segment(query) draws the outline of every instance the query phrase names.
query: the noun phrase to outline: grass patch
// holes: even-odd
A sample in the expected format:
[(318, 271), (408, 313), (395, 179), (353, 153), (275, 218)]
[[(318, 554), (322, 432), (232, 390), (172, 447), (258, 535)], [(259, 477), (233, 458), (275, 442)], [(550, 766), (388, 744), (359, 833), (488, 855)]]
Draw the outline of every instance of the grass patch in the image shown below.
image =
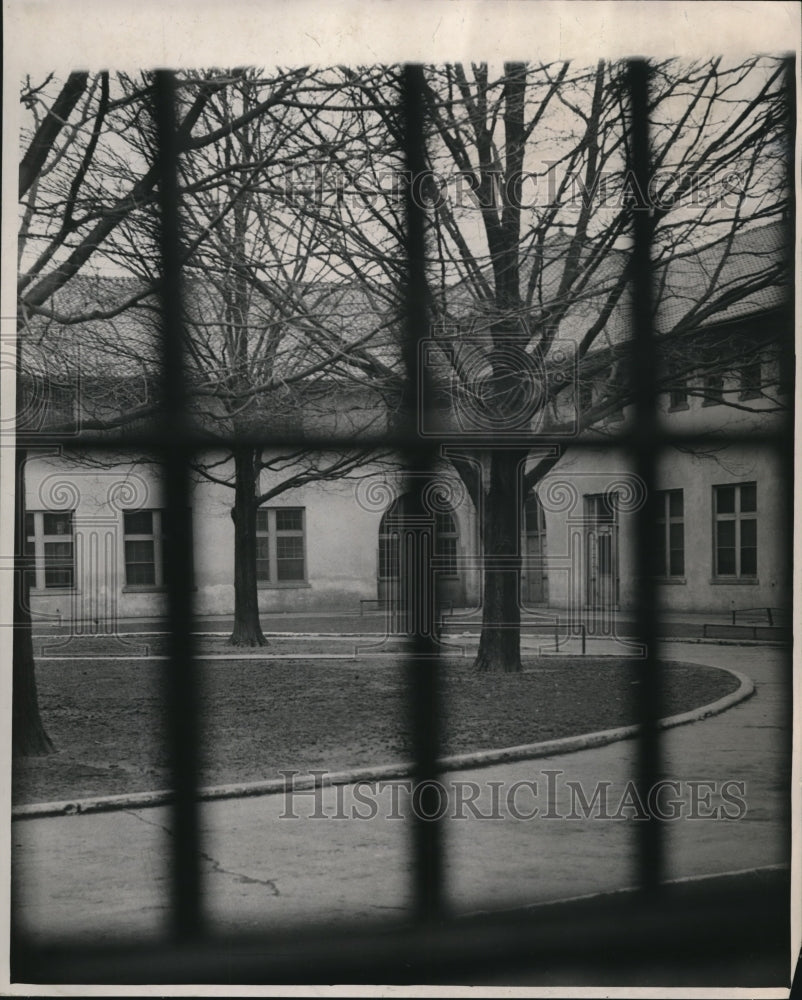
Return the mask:
[[(339, 769), (409, 760), (411, 727), (406, 716), (407, 678), (401, 656), (350, 660), (277, 660), (263, 659), (201, 660), (204, 747), (201, 762), (201, 784), (210, 785), (275, 778), (282, 769)], [(162, 688), (165, 661), (80, 659), (45, 660), (36, 667), (43, 721), (58, 750), (52, 756), (15, 761), (13, 777), (14, 804), (169, 788), (169, 756), (163, 740)], [(443, 754), (453, 754), (510, 746), (598, 731), (637, 722), (635, 694), (644, 668), (640, 660), (549, 657), (527, 660), (522, 674), (476, 674), (469, 659), (447, 660), (442, 667), (444, 716)], [(739, 686), (734, 676), (712, 667), (668, 661), (664, 664), (666, 683), (665, 715), (672, 715), (712, 702)]]

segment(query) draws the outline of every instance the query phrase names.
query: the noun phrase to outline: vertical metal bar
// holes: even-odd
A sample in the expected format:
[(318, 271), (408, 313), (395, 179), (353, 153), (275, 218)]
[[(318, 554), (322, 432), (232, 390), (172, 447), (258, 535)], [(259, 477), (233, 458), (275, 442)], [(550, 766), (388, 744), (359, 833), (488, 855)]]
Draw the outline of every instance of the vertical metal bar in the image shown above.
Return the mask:
[[(661, 716), (662, 682), (657, 654), (656, 565), (657, 540), (655, 534), (657, 515), (654, 487), (656, 463), (654, 441), (657, 430), (656, 393), (656, 372), (657, 360), (652, 327), (651, 253), (653, 223), (647, 193), (650, 189), (649, 108), (649, 69), (646, 61), (634, 60), (627, 65), (631, 120), (630, 135), (630, 167), (634, 183), (633, 224), (633, 250), (630, 262), (633, 299), (633, 361), (632, 376), (635, 380), (635, 470), (645, 488), (645, 502), (636, 513), (637, 633), (646, 650), (643, 676), (638, 687), (640, 731), (636, 780), (642, 802), (648, 801), (648, 792), (661, 777), (660, 731), (656, 725)], [(637, 857), (639, 881), (644, 889), (654, 889), (662, 880), (664, 868), (664, 847), (661, 824), (652, 816), (638, 825)]]
[(183, 363), (179, 199), (177, 172), (178, 149), (175, 114), (175, 83), (171, 72), (159, 71), (155, 83), (155, 113), (158, 142), (159, 194), (161, 217), (162, 297), (163, 333), (162, 337), (163, 395), (165, 438), (163, 456), (166, 508), (170, 519), (171, 551), (165, 566), (169, 616), (169, 661), (166, 683), (168, 736), (175, 796), (172, 820), (172, 844), (173, 933), (183, 940), (200, 931), (200, 854), (197, 795), (198, 775), (198, 694), (192, 643), (192, 607), (189, 568), (192, 554), (191, 522), (186, 513), (189, 507), (188, 448), (185, 380)]
[[(441, 821), (435, 818), (441, 805), (437, 780), (438, 740), (440, 713), (437, 650), (432, 630), (421, 626), (423, 622), (437, 620), (436, 594), (428, 585), (432, 578), (429, 567), (418, 563), (418, 572), (426, 572), (426, 580), (419, 579), (415, 603), (428, 602), (417, 616), (411, 665), (411, 701), (414, 763), (413, 828), (415, 909), (418, 920), (433, 921), (443, 912), (443, 866)], [(406, 231), (407, 270), (405, 294), (406, 298), (405, 363), (407, 378), (405, 408), (409, 441), (418, 437), (418, 407), (432, 397), (425, 390), (426, 372), (421, 369), (418, 345), (428, 330), (427, 288), (425, 264), (425, 221), (422, 207), (416, 203), (414, 178), (423, 176), (425, 165), (423, 94), (424, 80), (421, 66), (408, 65), (403, 68), (402, 81), (405, 159), (410, 181), (407, 188)], [(416, 513), (424, 513), (423, 495), (434, 467), (435, 451), (421, 441), (420, 448), (410, 447), (405, 458), (415, 474), (413, 484)]]

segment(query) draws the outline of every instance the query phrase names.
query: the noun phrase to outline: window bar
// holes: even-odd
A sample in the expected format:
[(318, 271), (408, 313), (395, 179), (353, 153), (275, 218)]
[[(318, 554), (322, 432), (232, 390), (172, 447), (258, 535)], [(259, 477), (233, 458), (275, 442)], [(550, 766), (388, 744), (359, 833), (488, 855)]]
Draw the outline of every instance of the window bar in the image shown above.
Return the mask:
[[(438, 620), (431, 568), (431, 548), (426, 552), (427, 539), (421, 530), (416, 532), (417, 552), (410, 569), (415, 573), (407, 614), (414, 613), (414, 635), (411, 662), (411, 693), (410, 704), (414, 760), (413, 816), (412, 821), (414, 852), (414, 907), (417, 918), (423, 922), (433, 921), (443, 912), (443, 878), (442, 833), (440, 819), (426, 820), (423, 816), (437, 816), (440, 804), (437, 784), (438, 734), (440, 714), (436, 646), (432, 625)], [(418, 438), (417, 411), (432, 397), (425, 390), (426, 373), (420, 366), (418, 342), (427, 332), (427, 286), (425, 268), (425, 217), (421, 206), (416, 203), (414, 179), (423, 175), (425, 164), (423, 93), (423, 71), (419, 65), (406, 65), (403, 70), (402, 93), (404, 120), (404, 151), (409, 180), (406, 199), (406, 274), (405, 303), (406, 325), (404, 343), (407, 380), (404, 411), (409, 442), (405, 457), (413, 476), (412, 489), (417, 514), (425, 511), (425, 492), (433, 471), (436, 452), (435, 447), (413, 444)]]
[(168, 594), (169, 660), (166, 679), (167, 724), (174, 793), (172, 824), (172, 933), (182, 940), (198, 933), (200, 926), (200, 868), (197, 791), (198, 781), (198, 696), (192, 644), (192, 619), (191, 582), (185, 568), (191, 565), (192, 543), (190, 523), (184, 512), (189, 508), (186, 396), (182, 351), (182, 326), (179, 200), (177, 171), (178, 145), (175, 120), (175, 84), (172, 72), (158, 71), (155, 78), (154, 109), (157, 128), (162, 271), (161, 302), (163, 320), (162, 343), (164, 422), (162, 457), (164, 467), (165, 509), (170, 520), (171, 554), (164, 568)]
[[(657, 354), (653, 340), (651, 278), (651, 244), (654, 221), (648, 202), (650, 174), (649, 127), (649, 66), (643, 59), (628, 62), (627, 73), (631, 118), (629, 153), (631, 176), (634, 182), (633, 221), (633, 245), (630, 263), (633, 300), (633, 357), (632, 376), (635, 380), (635, 435), (633, 445), (636, 474), (641, 478), (646, 500), (636, 513), (635, 526), (637, 591), (636, 612), (637, 633), (646, 650), (641, 683), (637, 686), (640, 727), (636, 781), (640, 801), (648, 802), (649, 793), (661, 776), (660, 733), (657, 722), (661, 718), (662, 682), (657, 654), (656, 561), (657, 544), (656, 527), (658, 512), (654, 487), (657, 421), (656, 402), (656, 376)], [(638, 824), (637, 859), (639, 882), (643, 889), (654, 890), (663, 879), (664, 851), (661, 824), (652, 817)]]

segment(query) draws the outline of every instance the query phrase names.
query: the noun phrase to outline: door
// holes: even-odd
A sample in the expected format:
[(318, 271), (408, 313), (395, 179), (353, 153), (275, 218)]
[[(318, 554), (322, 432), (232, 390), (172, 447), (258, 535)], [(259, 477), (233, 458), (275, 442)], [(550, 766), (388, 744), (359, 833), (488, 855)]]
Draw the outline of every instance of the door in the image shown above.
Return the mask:
[(548, 583), (546, 569), (546, 532), (544, 511), (540, 502), (536, 496), (530, 496), (524, 506), (524, 527), (522, 543), (523, 557), (521, 575), (521, 600), (524, 605), (544, 605), (548, 603)]
[[(380, 602), (388, 607), (402, 609), (409, 603), (410, 589), (417, 590), (426, 582), (422, 579), (409, 579), (410, 572), (418, 577), (433, 569), (440, 602), (455, 607), (464, 604), (464, 582), (459, 569), (459, 537), (456, 519), (451, 512), (444, 510), (430, 511), (415, 515), (411, 513), (411, 494), (405, 494), (393, 501), (383, 515), (379, 529), (377, 561), (377, 596)], [(427, 570), (420, 564), (432, 560)]]
[(617, 608), (619, 598), (617, 493), (585, 496), (586, 554), (586, 599), (588, 608), (599, 613), (602, 619)]

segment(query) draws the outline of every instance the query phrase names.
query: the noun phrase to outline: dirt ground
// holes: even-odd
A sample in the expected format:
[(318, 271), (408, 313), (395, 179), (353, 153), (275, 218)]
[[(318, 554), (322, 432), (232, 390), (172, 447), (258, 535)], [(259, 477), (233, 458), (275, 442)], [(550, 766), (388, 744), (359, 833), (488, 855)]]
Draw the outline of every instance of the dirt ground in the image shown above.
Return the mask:
[[(319, 644), (304, 646), (308, 658), (272, 659), (272, 654), (289, 655), (301, 648), (297, 642), (274, 643), (258, 658), (198, 659), (203, 724), (200, 783), (206, 785), (276, 778), (282, 769), (340, 769), (410, 760), (410, 724), (406, 714), (407, 675), (403, 659), (397, 655), (350, 657), (354, 646), (321, 640), (319, 649), (341, 653), (342, 659), (312, 658)], [(167, 661), (145, 658), (166, 652), (161, 646), (135, 644), (139, 659), (112, 659), (121, 649), (91, 648), (96, 659), (87, 659), (87, 645), (44, 650), (49, 659), (39, 660), (37, 672), (42, 718), (57, 751), (50, 756), (15, 761), (13, 777), (14, 804), (169, 788), (169, 754), (165, 745), (162, 688)], [(478, 674), (472, 671), (470, 658), (446, 660), (441, 667), (443, 716), (442, 747), (444, 755), (504, 747), (602, 730), (636, 722), (635, 696), (643, 667), (639, 660), (546, 657), (525, 660), (523, 674)], [(665, 716), (711, 702), (737, 688), (734, 676), (712, 667), (665, 662)], [(206, 641), (200, 653), (232, 652), (221, 644)]]

